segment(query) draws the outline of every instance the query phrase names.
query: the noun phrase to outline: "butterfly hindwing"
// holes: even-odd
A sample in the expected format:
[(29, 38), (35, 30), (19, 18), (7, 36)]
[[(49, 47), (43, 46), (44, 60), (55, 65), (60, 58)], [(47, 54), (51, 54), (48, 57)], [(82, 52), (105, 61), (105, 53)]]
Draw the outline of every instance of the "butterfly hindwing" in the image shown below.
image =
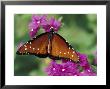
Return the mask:
[(48, 53), (47, 53), (48, 39), (48, 34), (50, 33), (44, 33), (40, 35), (35, 38), (34, 38), (31, 40), (27, 42), (22, 46), (18, 49), (17, 54), (21, 54), (26, 55), (26, 54), (35, 55), (41, 57), (46, 57)]
[(73, 61), (78, 61), (78, 57), (77, 54), (74, 49), (71, 49), (73, 48), (69, 46), (69, 45), (64, 38), (59, 35), (60, 34), (55, 33), (54, 35), (53, 33), (52, 42), (52, 47), (51, 54), (53, 57), (57, 57), (61, 58), (59, 57), (64, 58), (71, 59)]

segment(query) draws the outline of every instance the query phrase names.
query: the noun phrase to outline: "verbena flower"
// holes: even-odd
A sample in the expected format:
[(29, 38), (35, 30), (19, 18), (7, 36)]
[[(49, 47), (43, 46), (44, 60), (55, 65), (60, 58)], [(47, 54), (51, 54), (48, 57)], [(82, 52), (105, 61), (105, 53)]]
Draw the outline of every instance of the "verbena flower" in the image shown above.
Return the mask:
[(29, 24), (29, 33), (30, 37), (34, 37), (40, 28), (41, 26), (45, 31), (46, 32), (50, 32), (52, 29), (57, 32), (59, 29), (61, 25), (61, 22), (52, 17), (52, 18), (49, 19), (51, 20), (48, 20), (46, 15), (33, 15), (32, 18), (32, 20)]
[(52, 17), (53, 18), (49, 18), (51, 19), (46, 23), (48, 24), (43, 25), (43, 27), (46, 32), (50, 32), (51, 30), (52, 29), (57, 32), (59, 29), (61, 25), (61, 22)]
[[(59, 65), (56, 61), (52, 61), (46, 69), (47, 74), (50, 76), (96, 76), (96, 73), (94, 73), (87, 59), (87, 55), (79, 53), (78, 54), (80, 63), (79, 61), (79, 63), (75, 63), (69, 60), (62, 59), (62, 63), (60, 64)], [(82, 67), (83, 68), (82, 72), (80, 69), (78, 69)]]
[(69, 61), (65, 63), (59, 64), (55, 61), (52, 61), (46, 69), (46, 73), (47, 71), (48, 75), (53, 76), (73, 76), (78, 74), (79, 72), (78, 67), (77, 69), (78, 65), (74, 63)]
[(32, 20), (29, 24), (29, 33), (30, 37), (34, 37), (39, 29), (40, 29), (41, 26), (46, 24), (47, 22), (47, 20), (46, 15), (41, 15), (43, 16), (38, 15), (34, 15), (32, 16)]
[(79, 62), (80, 60), (79, 64), (83, 69), (83, 71), (82, 71), (77, 75), (82, 76), (96, 76), (96, 74), (97, 73), (93, 72), (93, 70), (90, 64), (89, 64), (87, 55), (83, 54), (82, 54), (78, 52), (79, 53), (77, 53), (79, 57)]
[(92, 70), (87, 70), (89, 71), (84, 71), (79, 73), (78, 76), (96, 76), (96, 73), (91, 71)]
[(92, 70), (92, 69), (88, 61), (88, 59), (87, 55), (79, 53), (78, 51), (77, 53), (79, 57), (79, 63), (80, 61), (79, 65), (85, 70)]

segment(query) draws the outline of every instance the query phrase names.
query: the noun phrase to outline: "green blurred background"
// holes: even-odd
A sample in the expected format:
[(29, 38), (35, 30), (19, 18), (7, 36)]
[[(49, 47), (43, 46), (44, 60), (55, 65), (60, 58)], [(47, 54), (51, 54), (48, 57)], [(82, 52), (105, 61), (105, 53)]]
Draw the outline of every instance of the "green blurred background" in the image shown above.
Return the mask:
[[(97, 15), (95, 14), (48, 14), (48, 18), (53, 17), (53, 15), (56, 19), (60, 19), (62, 18), (61, 22), (64, 23), (58, 32), (58, 34), (59, 34), (65, 38), (73, 47), (75, 50), (88, 55), (88, 60), (90, 64), (94, 64), (93, 63), (95, 57), (93, 53), (96, 51), (97, 41)], [(47, 57), (48, 58), (40, 58), (33, 55), (16, 55), (17, 47), (20, 42), (28, 42), (26, 41), (30, 40), (29, 33), (28, 25), (31, 20), (32, 14), (15, 14), (14, 19), (14, 53), (14, 75), (17, 76), (46, 76), (45, 69), (48, 65), (50, 62), (52, 60)], [(38, 35), (45, 32), (41, 28), (37, 34)], [(96, 68), (96, 66), (93, 67)]]

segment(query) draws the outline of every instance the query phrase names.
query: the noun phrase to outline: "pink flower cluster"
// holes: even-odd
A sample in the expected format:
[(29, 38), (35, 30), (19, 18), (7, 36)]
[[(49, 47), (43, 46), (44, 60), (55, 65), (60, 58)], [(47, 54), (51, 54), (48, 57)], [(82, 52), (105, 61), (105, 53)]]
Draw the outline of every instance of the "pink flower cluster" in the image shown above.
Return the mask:
[[(79, 63), (75, 63), (71, 61), (67, 60), (69, 61), (65, 61), (65, 59), (62, 59), (62, 63), (60, 64), (59, 64), (54, 60), (50, 63), (46, 69), (46, 73), (50, 76), (96, 76), (96, 74), (97, 73), (93, 72), (92, 68), (87, 59), (87, 55), (79, 53), (78, 54), (79, 58), (80, 57), (79, 61), (81, 61)], [(79, 69), (82, 68), (82, 70)]]
[(29, 24), (29, 33), (30, 37), (34, 37), (38, 31), (41, 27), (46, 31), (44, 32), (50, 32), (51, 29), (55, 30), (53, 31), (58, 31), (61, 25), (61, 22), (57, 20), (53, 17), (52, 17), (49, 19), (48, 20), (46, 15), (33, 15), (32, 18), (31, 22)]

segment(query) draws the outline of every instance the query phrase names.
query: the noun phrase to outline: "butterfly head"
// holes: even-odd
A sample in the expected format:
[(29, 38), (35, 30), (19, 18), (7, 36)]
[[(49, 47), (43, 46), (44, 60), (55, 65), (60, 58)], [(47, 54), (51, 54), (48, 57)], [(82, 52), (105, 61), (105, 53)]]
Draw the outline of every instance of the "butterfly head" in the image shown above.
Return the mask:
[(50, 31), (50, 33), (55, 33), (54, 30), (54, 28), (51, 28)]

